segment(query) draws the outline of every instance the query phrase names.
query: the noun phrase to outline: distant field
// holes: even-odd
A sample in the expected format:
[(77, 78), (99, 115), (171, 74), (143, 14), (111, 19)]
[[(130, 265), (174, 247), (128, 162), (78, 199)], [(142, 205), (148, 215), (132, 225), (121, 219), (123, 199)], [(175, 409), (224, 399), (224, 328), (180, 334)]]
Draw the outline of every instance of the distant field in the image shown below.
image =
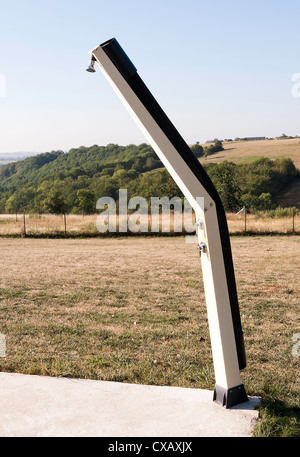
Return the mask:
[[(266, 157), (270, 159), (275, 159), (281, 157), (286, 157), (292, 159), (296, 167), (300, 170), (300, 138), (295, 139), (271, 140), (250, 141), (228, 142), (223, 142), (224, 151), (208, 156), (207, 159), (201, 158), (200, 161), (202, 164), (209, 163), (218, 163), (225, 160), (237, 163), (241, 163), (250, 162), (261, 157)], [(291, 183), (281, 194), (278, 199), (281, 206), (293, 206), (300, 207), (300, 179), (298, 178)]]
[[(0, 238), (1, 260), (0, 309), (0, 333), (6, 337), (6, 357), (0, 357), (0, 371), (14, 372), (41, 375), (96, 379), (123, 382), (214, 389), (214, 374), (206, 309), (200, 263), (196, 245), (185, 243), (184, 238), (139, 238), (91, 239), (50, 239)], [(261, 418), (256, 433), (261, 436), (300, 436), (296, 418), (299, 413), (299, 360), (297, 346), (299, 331), (299, 237), (233, 237), (232, 246), (248, 365), (241, 375), (248, 394), (262, 396)]]
[(261, 157), (266, 157), (273, 159), (280, 157), (288, 157), (292, 159), (296, 166), (296, 167), (300, 169), (300, 138), (295, 139), (277, 140), (246, 141), (234, 142), (223, 142), (224, 151), (208, 156), (207, 160), (201, 158), (201, 163), (212, 162), (220, 162), (224, 160), (240, 163), (254, 160)]

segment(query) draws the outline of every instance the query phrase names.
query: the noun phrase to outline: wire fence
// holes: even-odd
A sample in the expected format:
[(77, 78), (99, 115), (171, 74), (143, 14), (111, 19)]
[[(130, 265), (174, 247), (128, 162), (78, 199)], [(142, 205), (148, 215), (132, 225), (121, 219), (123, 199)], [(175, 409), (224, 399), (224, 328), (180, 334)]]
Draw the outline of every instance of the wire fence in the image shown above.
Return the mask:
[[(102, 236), (111, 235), (108, 230), (106, 233), (99, 233), (97, 226), (97, 220), (100, 214), (86, 215), (79, 215), (69, 214), (61, 215), (43, 214), (39, 215), (29, 214), (2, 214), (0, 217), (0, 236), (4, 237), (6, 236), (55, 237), (65, 236), (64, 237)], [(284, 216), (277, 216), (268, 212), (263, 212), (252, 214), (244, 210), (237, 213), (226, 213), (229, 231), (230, 235), (271, 234), (300, 234), (300, 218), (298, 212), (293, 212)], [(124, 233), (124, 229), (120, 234), (119, 227), (122, 219), (122, 225), (124, 228), (124, 219), (129, 217), (117, 215), (116, 231), (112, 234), (117, 235), (134, 235), (138, 234), (151, 235), (171, 235), (192, 234), (195, 230), (194, 226), (195, 218), (194, 214), (188, 224), (184, 224), (184, 215), (171, 213), (166, 225), (162, 215), (160, 215), (159, 228), (155, 232), (151, 230), (151, 216), (148, 217), (148, 231), (133, 233), (129, 230)]]

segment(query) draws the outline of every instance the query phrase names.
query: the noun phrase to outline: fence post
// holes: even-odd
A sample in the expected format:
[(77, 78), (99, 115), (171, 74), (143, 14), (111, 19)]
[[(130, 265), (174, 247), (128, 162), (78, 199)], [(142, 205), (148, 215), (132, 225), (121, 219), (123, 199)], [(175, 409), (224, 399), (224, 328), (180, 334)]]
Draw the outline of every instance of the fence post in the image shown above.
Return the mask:
[(293, 221), (292, 232), (294, 235), (294, 221), (295, 215), (293, 211), (293, 216), (292, 214), (293, 217)]
[(291, 209), (292, 215), (292, 234), (295, 234), (295, 216), (296, 216), (298, 212), (296, 207), (292, 207)]
[(26, 226), (25, 217), (25, 213), (23, 213), (23, 226), (24, 236), (26, 236)]

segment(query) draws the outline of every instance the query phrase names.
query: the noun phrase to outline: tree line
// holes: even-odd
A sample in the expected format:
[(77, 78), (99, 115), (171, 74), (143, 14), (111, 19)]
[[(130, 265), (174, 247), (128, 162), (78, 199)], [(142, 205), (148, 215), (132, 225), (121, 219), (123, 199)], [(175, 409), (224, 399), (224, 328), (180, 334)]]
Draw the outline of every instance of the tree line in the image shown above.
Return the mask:
[[(139, 145), (120, 146), (115, 144), (74, 148), (67, 153), (60, 151), (53, 151), (26, 158), (18, 162), (11, 163), (0, 168), (0, 213), (45, 213), (64, 214), (68, 213), (81, 214), (91, 214), (96, 212), (96, 201), (103, 196), (113, 197), (117, 203), (120, 188), (127, 189), (128, 199), (134, 196), (145, 197), (149, 204), (152, 196), (171, 198), (175, 196), (183, 197), (181, 192), (151, 147), (145, 143)], [(250, 209), (259, 210), (275, 209), (278, 205), (277, 197), (284, 187), (300, 173), (290, 158), (280, 158), (273, 160), (266, 158), (260, 158), (250, 163), (238, 164), (226, 161), (219, 163), (205, 163), (204, 167), (219, 193), (226, 211), (233, 211), (244, 206)], [(224, 147), (218, 139), (209, 146), (204, 148), (198, 144), (190, 146), (197, 158), (211, 154)]]

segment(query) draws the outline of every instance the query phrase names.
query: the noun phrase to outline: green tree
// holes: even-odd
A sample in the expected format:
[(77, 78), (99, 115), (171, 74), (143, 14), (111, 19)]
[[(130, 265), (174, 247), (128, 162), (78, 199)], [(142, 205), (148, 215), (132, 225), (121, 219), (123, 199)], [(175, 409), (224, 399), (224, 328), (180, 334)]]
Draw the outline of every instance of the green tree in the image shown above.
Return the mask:
[(208, 148), (211, 154), (214, 153), (221, 151), (224, 149), (223, 146), (222, 142), (220, 140), (216, 139), (215, 139), (213, 144), (208, 147), (210, 148)]
[(240, 206), (240, 189), (236, 173), (236, 164), (226, 161), (224, 161), (219, 164), (211, 164), (208, 168), (208, 172), (219, 194), (222, 201), (224, 207), (226, 211), (234, 210)]
[(96, 206), (95, 205), (95, 197), (94, 193), (90, 190), (88, 189), (79, 189), (77, 192), (77, 197), (76, 204), (78, 208), (81, 212), (83, 214), (93, 214), (95, 211)]
[(258, 207), (259, 203), (258, 197), (257, 196), (250, 193), (246, 193), (241, 196), (241, 203), (248, 209), (255, 209)]
[(12, 194), (7, 200), (5, 205), (5, 209), (6, 213), (13, 214), (17, 214), (19, 210), (19, 206), (15, 194)]
[(33, 207), (33, 202), (35, 195), (35, 189), (31, 186), (24, 186), (24, 188), (17, 189), (7, 200), (5, 207), (6, 212), (11, 213), (24, 212), (28, 211), (32, 211)]
[(258, 198), (257, 205), (258, 209), (263, 211), (273, 209), (276, 207), (276, 201), (275, 201), (270, 193), (262, 193)]
[(204, 153), (205, 159), (206, 159), (208, 155), (210, 155), (220, 151), (224, 150), (223, 145), (221, 141), (215, 138), (214, 143), (213, 143), (209, 146), (204, 148), (203, 155)]
[(203, 156), (203, 148), (200, 144), (197, 144), (190, 146), (190, 148), (196, 157), (198, 158)]
[(65, 214), (67, 208), (65, 200), (63, 198), (62, 194), (60, 190), (52, 189), (54, 190), (51, 190), (45, 202), (45, 210), (50, 213), (53, 214)]

